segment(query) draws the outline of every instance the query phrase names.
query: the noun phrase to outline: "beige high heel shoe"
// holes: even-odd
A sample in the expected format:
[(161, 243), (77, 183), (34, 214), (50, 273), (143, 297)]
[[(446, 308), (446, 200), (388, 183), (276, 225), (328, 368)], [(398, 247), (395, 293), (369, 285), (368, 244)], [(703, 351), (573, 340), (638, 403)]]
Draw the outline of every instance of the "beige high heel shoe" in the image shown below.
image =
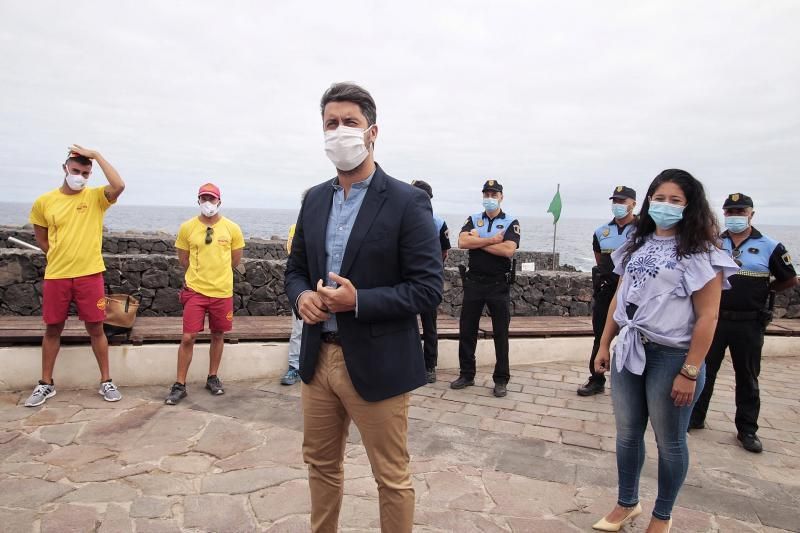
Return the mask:
[(640, 514), (643, 511), (640, 503), (633, 507), (627, 516), (622, 521), (615, 523), (610, 522), (604, 517), (592, 526), (594, 530), (612, 532), (618, 532), (624, 525), (632, 520)]

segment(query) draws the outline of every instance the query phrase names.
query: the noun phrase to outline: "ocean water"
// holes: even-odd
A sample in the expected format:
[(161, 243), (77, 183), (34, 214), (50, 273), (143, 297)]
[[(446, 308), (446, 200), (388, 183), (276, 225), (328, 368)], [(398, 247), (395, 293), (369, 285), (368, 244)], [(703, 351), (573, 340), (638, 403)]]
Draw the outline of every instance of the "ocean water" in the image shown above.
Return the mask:
[[(104, 224), (113, 231), (123, 232), (128, 230), (143, 231), (164, 231), (172, 234), (176, 233), (180, 224), (198, 213), (195, 207), (176, 207), (119, 205), (108, 210)], [(592, 247), (592, 236), (595, 229), (601, 224), (609, 222), (611, 216), (607, 220), (582, 218), (563, 218), (558, 222), (556, 238), (556, 251), (560, 253), (561, 263), (572, 265), (581, 270), (589, 271), (594, 263)], [(273, 236), (285, 239), (289, 226), (296, 221), (298, 210), (287, 210), (252, 208), (229, 208), (223, 210), (223, 214), (240, 225), (246, 237), (269, 238)], [(553, 231), (552, 216), (545, 217), (520, 217), (522, 235), (520, 248), (529, 251), (551, 252), (553, 247)], [(761, 231), (782, 242), (792, 254), (796, 266), (800, 271), (800, 226), (786, 226), (756, 225)], [(22, 225), (27, 223), (30, 204), (0, 202), (0, 225)], [(441, 214), (451, 229), (451, 243), (455, 246), (458, 232), (466, 219), (466, 214)]]

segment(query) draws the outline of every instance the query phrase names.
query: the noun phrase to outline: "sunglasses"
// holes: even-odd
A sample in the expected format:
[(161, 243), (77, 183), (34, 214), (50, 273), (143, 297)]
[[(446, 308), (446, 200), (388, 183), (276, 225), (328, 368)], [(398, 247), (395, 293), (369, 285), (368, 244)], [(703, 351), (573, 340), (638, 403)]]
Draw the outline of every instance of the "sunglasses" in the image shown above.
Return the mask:
[(742, 267), (742, 262), (739, 258), (742, 254), (741, 250), (737, 248), (733, 250), (731, 254), (734, 261), (737, 265), (738, 266)]
[(211, 227), (207, 227), (206, 231), (205, 240), (205, 244), (207, 245), (212, 243), (213, 239), (213, 228)]

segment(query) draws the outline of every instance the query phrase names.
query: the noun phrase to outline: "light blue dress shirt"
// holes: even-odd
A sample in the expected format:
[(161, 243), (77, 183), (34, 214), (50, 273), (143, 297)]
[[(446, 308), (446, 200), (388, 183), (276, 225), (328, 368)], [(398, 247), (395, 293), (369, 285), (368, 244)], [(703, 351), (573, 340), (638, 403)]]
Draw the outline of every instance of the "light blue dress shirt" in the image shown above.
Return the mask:
[[(367, 179), (353, 184), (350, 189), (349, 195), (345, 198), (344, 188), (338, 184), (338, 178), (333, 179), (332, 186), (335, 190), (332, 200), (332, 204), (327, 224), (325, 248), (326, 252), (326, 277), (328, 272), (340, 273), (345, 250), (354, 224), (374, 174), (374, 171)], [(338, 328), (335, 314), (331, 314), (330, 318), (323, 323), (322, 332), (337, 332)], [(326, 285), (332, 285), (331, 281), (326, 278)]]

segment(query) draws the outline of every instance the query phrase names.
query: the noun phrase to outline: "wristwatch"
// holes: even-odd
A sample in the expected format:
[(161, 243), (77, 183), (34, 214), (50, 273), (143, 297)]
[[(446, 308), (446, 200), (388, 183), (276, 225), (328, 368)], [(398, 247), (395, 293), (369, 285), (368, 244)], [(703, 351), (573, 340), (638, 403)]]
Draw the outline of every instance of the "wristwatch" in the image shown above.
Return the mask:
[(684, 374), (688, 379), (696, 380), (699, 373), (699, 370), (697, 366), (686, 364), (682, 365), (681, 373)]

